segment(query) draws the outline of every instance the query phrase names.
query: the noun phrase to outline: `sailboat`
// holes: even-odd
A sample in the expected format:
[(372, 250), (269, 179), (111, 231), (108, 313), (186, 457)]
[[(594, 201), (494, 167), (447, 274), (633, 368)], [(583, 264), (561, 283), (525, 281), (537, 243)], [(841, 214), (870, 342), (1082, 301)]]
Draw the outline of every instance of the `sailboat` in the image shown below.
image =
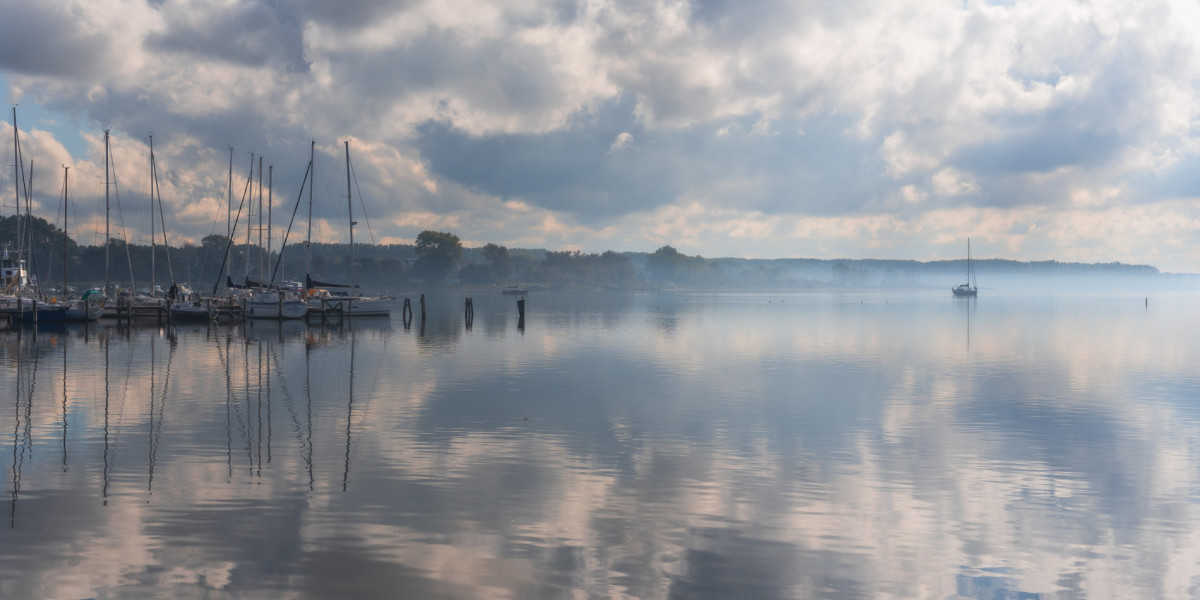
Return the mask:
[[(248, 295), (244, 297), (243, 304), (244, 315), (251, 319), (297, 319), (306, 317), (308, 313), (308, 304), (306, 299), (290, 291), (284, 290), (271, 283), (265, 286), (259, 282)], [(259, 168), (259, 219), (261, 225), (262, 203), (262, 160), (260, 155)], [(261, 247), (261, 226), (260, 228), (260, 249)], [(250, 282), (247, 274), (247, 286)], [(249, 237), (249, 225), (247, 227)], [(268, 186), (272, 185), (269, 180)]]
[[(341, 294), (332, 294), (325, 290), (310, 290), (310, 310), (315, 313), (336, 314), (353, 317), (374, 316), (389, 316), (393, 299), (387, 297), (370, 297), (361, 295)], [(349, 147), (348, 139), (345, 146), (350, 245), (350, 285), (340, 285), (316, 282), (306, 275), (306, 282), (310, 288), (314, 285), (323, 285), (327, 287), (347, 287), (352, 290), (358, 287), (355, 283), (355, 261), (354, 227), (358, 223), (354, 221), (351, 191), (351, 173)]]
[(972, 263), (969, 237), (968, 239), (967, 268), (967, 282), (952, 288), (953, 295), (957, 297), (977, 297), (978, 288)]

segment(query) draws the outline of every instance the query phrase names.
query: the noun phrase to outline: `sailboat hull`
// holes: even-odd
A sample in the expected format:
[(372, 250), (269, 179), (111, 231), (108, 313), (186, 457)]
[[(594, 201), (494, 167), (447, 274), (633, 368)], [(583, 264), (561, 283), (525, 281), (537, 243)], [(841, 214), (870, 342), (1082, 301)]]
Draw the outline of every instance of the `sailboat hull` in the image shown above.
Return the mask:
[(390, 316), (392, 301), (387, 298), (355, 297), (351, 296), (333, 296), (331, 297), (320, 297), (310, 299), (309, 310), (315, 313), (331, 314), (355, 317), (384, 316)]
[(303, 299), (289, 298), (280, 298), (277, 291), (247, 298), (244, 303), (244, 314), (247, 318), (256, 319), (297, 319), (306, 317), (308, 313), (308, 305)]

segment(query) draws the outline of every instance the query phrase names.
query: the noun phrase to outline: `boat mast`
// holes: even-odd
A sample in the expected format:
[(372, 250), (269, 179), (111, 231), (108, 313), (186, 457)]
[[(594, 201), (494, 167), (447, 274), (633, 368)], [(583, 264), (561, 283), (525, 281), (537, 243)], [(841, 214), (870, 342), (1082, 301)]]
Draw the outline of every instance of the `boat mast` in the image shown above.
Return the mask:
[[(234, 149), (231, 145), (230, 151), (227, 192), (227, 242), (226, 253), (224, 259), (226, 266), (229, 262), (229, 258), (232, 238), (232, 215), (231, 211), (232, 199), (232, 172), (234, 153)], [(218, 272), (218, 280), (220, 274)]]
[[(163, 244), (168, 266), (168, 275), (173, 285), (176, 282), (172, 262), (170, 255), (170, 247), (167, 240), (166, 231), (165, 219), (161, 197), (161, 189), (157, 178), (156, 161), (152, 161), (152, 186), (154, 190), (154, 195), (158, 198), (157, 206), (160, 229), (163, 237)], [(154, 205), (152, 202), (151, 209), (151, 217), (153, 222), (154, 216)]]
[(14, 161), (14, 182), (15, 210), (17, 229), (18, 251), (17, 250), (18, 281), (22, 280), (24, 247), (24, 229), (21, 225), (22, 204), (21, 199), (21, 182), (23, 174), (23, 167), (20, 155), (19, 137), (16, 112), (16, 104), (12, 109), (12, 114)]
[[(274, 204), (274, 191), (275, 167), (273, 163), (266, 166), (266, 264), (271, 264), (271, 209)], [(273, 281), (275, 277), (271, 277)]]
[(272, 218), (273, 196), (273, 165), (268, 165), (268, 171), (267, 230), (266, 264), (270, 263), (272, 247)]
[(68, 252), (68, 181), (69, 167), (64, 165), (63, 202), (63, 297), (67, 297), (67, 291), (68, 287), (67, 278)]
[(262, 184), (263, 174), (263, 158), (260, 154), (258, 161), (258, 228), (257, 226), (258, 234), (258, 259), (259, 265), (258, 279), (261, 280), (265, 270), (263, 252), (263, 188)]
[[(14, 158), (14, 182), (15, 206), (16, 215), (19, 219), (21, 212), (20, 182), (22, 171), (21, 162), (19, 156), (19, 139), (17, 126), (16, 105), (12, 107), (12, 114)], [(17, 255), (20, 256), (19, 250)]]
[(245, 260), (244, 271), (244, 278), (248, 280), (250, 264), (250, 255), (252, 215), (250, 214), (253, 210), (253, 195), (254, 189), (253, 184), (254, 162), (254, 154), (250, 153), (250, 169), (247, 184), (247, 190), (250, 200), (247, 211), (246, 238), (246, 243), (244, 255)]
[(150, 181), (151, 235), (151, 252), (150, 256), (151, 260), (150, 295), (153, 296), (155, 283), (155, 238), (156, 234), (154, 214), (154, 184), (155, 162), (153, 147), (153, 136), (149, 135), (150, 164)]
[(313, 181), (315, 178), (314, 164), (315, 154), (315, 140), (312, 140), (310, 146), (310, 155), (309, 172), (310, 176), (309, 183), (308, 225), (308, 229), (305, 242), (306, 254), (306, 265), (305, 270), (307, 276), (311, 270), (311, 260), (312, 256), (311, 247), (312, 219), (313, 197)]
[(968, 288), (975, 289), (974, 280), (972, 269), (971, 260), (970, 240), (968, 237), (968, 245), (967, 268), (967, 280)]
[(107, 298), (110, 283), (110, 194), (109, 190), (110, 152), (110, 130), (105, 129), (105, 209), (106, 213), (105, 242), (105, 276), (104, 293)]
[(353, 218), (353, 212), (351, 194), (351, 175), (350, 170), (349, 141), (345, 140), (346, 158), (347, 190), (350, 239), (350, 255), (351, 259), (350, 270), (351, 277), (350, 279), (351, 289), (354, 289), (355, 281), (355, 252), (353, 231), (356, 224)]

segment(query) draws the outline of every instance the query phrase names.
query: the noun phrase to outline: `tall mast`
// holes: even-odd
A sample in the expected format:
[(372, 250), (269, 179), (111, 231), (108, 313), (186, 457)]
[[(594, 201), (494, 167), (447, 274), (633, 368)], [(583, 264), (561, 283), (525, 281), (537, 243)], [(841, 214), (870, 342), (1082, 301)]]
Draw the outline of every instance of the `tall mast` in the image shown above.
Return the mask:
[(272, 218), (273, 196), (273, 165), (268, 165), (268, 199), (267, 204), (268, 208), (267, 215), (267, 241), (266, 252), (267, 264), (269, 264), (271, 259), (272, 241)]
[(64, 165), (63, 202), (63, 294), (66, 298), (68, 285), (67, 280), (68, 250), (68, 181), (69, 167)]
[(310, 156), (309, 171), (310, 175), (309, 182), (308, 228), (305, 244), (306, 252), (306, 279), (311, 267), (311, 260), (312, 256), (311, 247), (312, 219), (313, 197), (313, 181), (315, 178), (314, 162), (315, 154), (315, 140), (312, 140), (310, 146)]
[(109, 189), (110, 153), (110, 134), (108, 128), (105, 131), (105, 212), (106, 216), (105, 225), (105, 281), (104, 292), (107, 297), (110, 282), (110, 193)]
[(350, 284), (353, 291), (355, 282), (355, 252), (353, 231), (356, 223), (353, 219), (353, 213), (351, 193), (351, 175), (350, 170), (349, 141), (345, 140), (346, 158), (347, 190), (350, 239), (350, 256), (351, 260), (350, 269), (351, 279)]
[[(152, 187), (154, 191), (153, 196), (157, 197), (157, 206), (160, 229), (163, 239), (164, 252), (167, 260), (168, 268), (168, 275), (173, 285), (176, 282), (172, 262), (170, 255), (170, 247), (167, 240), (166, 231), (165, 219), (161, 197), (161, 189), (157, 178), (156, 161), (154, 161), (152, 171)], [(152, 201), (151, 210), (151, 219), (154, 220), (154, 204)]]
[(263, 188), (262, 184), (263, 174), (263, 158), (260, 154), (258, 162), (258, 203), (259, 207), (258, 214), (258, 259), (259, 265), (258, 279), (262, 280), (262, 276), (265, 270), (264, 266), (263, 253)]
[(227, 191), (227, 240), (231, 235), (232, 218), (231, 214), (232, 194), (232, 174), (234, 149), (231, 145), (230, 150)]
[(227, 208), (227, 238), (226, 253), (224, 259), (227, 266), (229, 262), (230, 249), (232, 245), (232, 218), (231, 214), (232, 196), (232, 173), (234, 153), (233, 147), (231, 145), (230, 152), (228, 177)]
[(245, 263), (244, 268), (244, 277), (248, 279), (250, 263), (251, 225), (251, 217), (249, 213), (253, 210), (253, 184), (254, 162), (254, 154), (250, 153), (250, 169), (246, 189), (243, 196), (244, 199), (248, 192), (250, 203), (249, 201), (247, 212), (248, 212), (246, 224), (246, 244), (244, 254)]
[(16, 104), (12, 109), (13, 142), (14, 160), (14, 178), (15, 212), (17, 219), (18, 259), (18, 265), (23, 264), (21, 259), (24, 255), (25, 238), (25, 226), (21, 219), (22, 212), (21, 183), (23, 176), (23, 161), (21, 157), (19, 141), (19, 133), (16, 112)]
[(19, 157), (19, 141), (17, 125), (16, 108), (15, 104), (12, 109), (12, 113), (14, 160), (14, 180), (15, 206), (16, 215), (19, 217), (21, 212), (20, 181), (21, 177), (21, 169)]
[(150, 294), (154, 295), (155, 277), (155, 240), (156, 232), (154, 214), (154, 186), (155, 160), (153, 148), (153, 138), (151, 134), (149, 138), (150, 162), (150, 194), (151, 238), (151, 253)]

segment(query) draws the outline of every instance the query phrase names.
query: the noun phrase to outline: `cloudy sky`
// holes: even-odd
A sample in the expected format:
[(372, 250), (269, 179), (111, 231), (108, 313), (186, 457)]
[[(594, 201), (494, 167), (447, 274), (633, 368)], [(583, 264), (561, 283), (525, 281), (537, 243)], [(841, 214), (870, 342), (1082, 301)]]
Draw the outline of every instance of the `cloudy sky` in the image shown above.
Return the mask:
[[(932, 259), (961, 257), (968, 236), (977, 257), (1148, 263), (1167, 271), (1200, 271), (1200, 5), (1186, 0), (1111, 1), (749, 0), (273, 0), (0, 0), (0, 82), (17, 115), (26, 167), (34, 160), (35, 211), (57, 222), (63, 165), (71, 166), (71, 228), (91, 244), (104, 210), (104, 129), (110, 129), (121, 216), (130, 241), (148, 243), (149, 138), (151, 134), (172, 243), (224, 231), (230, 152), (233, 147), (235, 204), (240, 200), (253, 153), (273, 165), (274, 219), (294, 208), (315, 139), (317, 237), (330, 241), (346, 238), (344, 141), (350, 140), (357, 210), (367, 213), (355, 238), (410, 243), (422, 229), (450, 230), (468, 243), (556, 249), (651, 251), (667, 243), (688, 254), (714, 256)], [(12, 131), (5, 123), (1, 198), (5, 215), (14, 212)]]

